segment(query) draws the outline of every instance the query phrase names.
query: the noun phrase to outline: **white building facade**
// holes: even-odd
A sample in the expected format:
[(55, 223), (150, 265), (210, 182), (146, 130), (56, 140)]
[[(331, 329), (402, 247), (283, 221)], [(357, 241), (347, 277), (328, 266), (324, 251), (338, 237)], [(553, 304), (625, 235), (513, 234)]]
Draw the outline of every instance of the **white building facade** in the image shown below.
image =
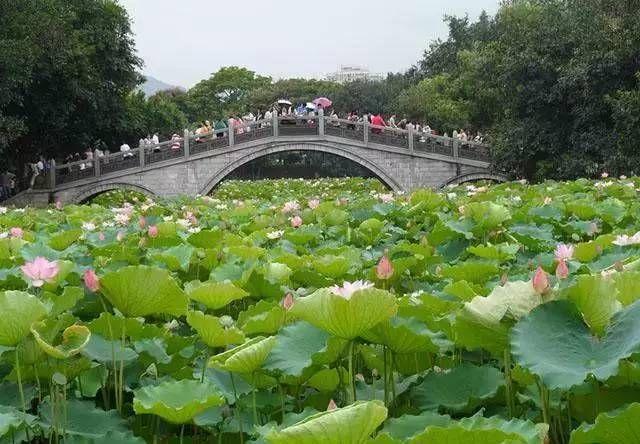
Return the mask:
[(369, 81), (379, 81), (383, 80), (383, 75), (378, 73), (371, 73), (366, 67), (349, 65), (341, 65), (336, 72), (331, 73), (326, 76), (327, 80), (342, 84), (358, 80)]

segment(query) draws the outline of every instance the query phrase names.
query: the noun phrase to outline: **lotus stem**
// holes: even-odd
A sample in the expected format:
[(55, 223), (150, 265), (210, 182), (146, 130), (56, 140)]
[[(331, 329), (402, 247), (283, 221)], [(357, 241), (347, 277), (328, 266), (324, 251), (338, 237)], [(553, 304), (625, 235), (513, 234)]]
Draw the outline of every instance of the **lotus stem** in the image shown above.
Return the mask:
[(387, 357), (387, 347), (383, 345), (383, 361), (384, 367), (383, 371), (384, 391), (384, 403), (387, 408), (388, 406), (388, 378)]
[(392, 405), (395, 403), (396, 397), (396, 387), (394, 374), (394, 370), (396, 366), (395, 357), (394, 351), (390, 351), (390, 357), (391, 355), (390, 364), (390, 370), (389, 374), (392, 397), (390, 404)]
[(514, 414), (515, 406), (513, 388), (513, 383), (511, 375), (511, 359), (509, 347), (504, 350), (504, 367), (506, 383), (505, 389), (506, 387), (505, 393), (508, 410), (508, 417), (509, 419), (513, 418)]
[(20, 398), (21, 402), (21, 409), (23, 413), (26, 413), (26, 404), (25, 399), (22, 382), (20, 366), (19, 357), (19, 352), (16, 348), (15, 353), (15, 362), (16, 374), (19, 391)]
[(202, 368), (201, 373), (201, 383), (204, 384), (205, 376), (208, 362), (210, 354), (208, 345), (207, 347), (206, 345), (205, 357)]
[(353, 363), (354, 345), (355, 341), (351, 340), (349, 345), (348, 356), (348, 363), (349, 381), (350, 387), (348, 399), (349, 403), (350, 404), (356, 401), (356, 391), (354, 375), (353, 367)]
[[(253, 384), (252, 387), (252, 403), (253, 413), (254, 425), (258, 425), (258, 418), (256, 402), (256, 391), (255, 384)], [(253, 375), (253, 379), (255, 380), (255, 372)]]
[(244, 439), (241, 419), (239, 415), (241, 411), (238, 399), (233, 373), (229, 372), (233, 390), (234, 396), (234, 401), (235, 405), (234, 414), (238, 422), (240, 437), (240, 444), (244, 444)]
[(180, 434), (180, 441), (179, 439), (180, 444), (183, 444), (184, 434), (185, 423), (181, 425)]

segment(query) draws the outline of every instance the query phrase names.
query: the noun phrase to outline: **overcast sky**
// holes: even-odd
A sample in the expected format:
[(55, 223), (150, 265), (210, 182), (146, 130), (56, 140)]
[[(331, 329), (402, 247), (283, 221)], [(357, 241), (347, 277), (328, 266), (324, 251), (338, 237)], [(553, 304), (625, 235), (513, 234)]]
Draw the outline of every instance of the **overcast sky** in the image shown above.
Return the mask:
[(498, 0), (315, 0), (251, 0), (224, 2), (217, 0), (120, 0), (131, 16), (139, 55), (145, 62), (144, 73), (174, 85), (190, 87), (223, 66), (239, 65), (273, 77), (322, 77), (342, 64), (362, 65), (381, 73), (404, 70), (416, 62), (430, 41), (448, 34), (442, 19), (445, 14), (477, 17), (483, 9), (492, 14), (498, 9)]

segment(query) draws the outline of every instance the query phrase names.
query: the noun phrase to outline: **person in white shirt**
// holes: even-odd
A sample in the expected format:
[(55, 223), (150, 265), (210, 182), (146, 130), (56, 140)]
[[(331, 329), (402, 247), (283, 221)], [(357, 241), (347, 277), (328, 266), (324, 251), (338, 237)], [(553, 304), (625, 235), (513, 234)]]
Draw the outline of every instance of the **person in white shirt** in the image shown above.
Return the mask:
[(134, 156), (132, 155), (134, 154), (130, 153), (131, 148), (130, 147), (127, 143), (124, 143), (120, 146), (120, 150), (123, 154), (124, 159), (125, 158)]
[(154, 147), (153, 149), (155, 153), (160, 151), (159, 143), (160, 144), (158, 135), (156, 134), (158, 133), (154, 133), (151, 142)]

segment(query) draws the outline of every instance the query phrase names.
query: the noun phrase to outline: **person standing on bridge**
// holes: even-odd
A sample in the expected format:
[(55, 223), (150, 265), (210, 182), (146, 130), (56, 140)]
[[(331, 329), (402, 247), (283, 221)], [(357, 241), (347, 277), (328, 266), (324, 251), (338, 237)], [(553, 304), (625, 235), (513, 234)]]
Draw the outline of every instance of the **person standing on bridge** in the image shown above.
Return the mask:
[(384, 120), (380, 114), (381, 113), (378, 113), (372, 117), (371, 122), (371, 124), (375, 127), (373, 128), (372, 129), (372, 133), (376, 134), (380, 134), (383, 132), (383, 128), (379, 128), (387, 126)]
[(156, 133), (155, 132), (152, 138), (153, 151), (155, 152), (159, 152), (160, 150), (160, 148), (159, 143), (160, 145), (158, 134)]
[(123, 158), (126, 158), (134, 156), (132, 155), (134, 154), (130, 153), (131, 149), (129, 145), (125, 142), (120, 146), (120, 150), (122, 154), (123, 152)]

